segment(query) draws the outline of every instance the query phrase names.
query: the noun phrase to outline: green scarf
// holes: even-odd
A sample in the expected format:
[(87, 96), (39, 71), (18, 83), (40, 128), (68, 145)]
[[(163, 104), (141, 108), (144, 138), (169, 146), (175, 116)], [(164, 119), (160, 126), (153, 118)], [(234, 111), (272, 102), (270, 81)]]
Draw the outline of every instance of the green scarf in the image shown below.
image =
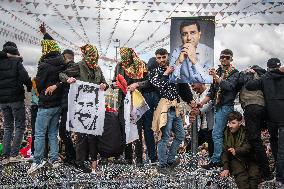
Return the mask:
[(243, 143), (245, 139), (245, 130), (244, 126), (241, 126), (239, 130), (235, 133), (231, 133), (229, 128), (227, 127), (224, 133), (224, 148), (226, 149), (231, 148), (235, 148), (235, 149), (241, 146)]

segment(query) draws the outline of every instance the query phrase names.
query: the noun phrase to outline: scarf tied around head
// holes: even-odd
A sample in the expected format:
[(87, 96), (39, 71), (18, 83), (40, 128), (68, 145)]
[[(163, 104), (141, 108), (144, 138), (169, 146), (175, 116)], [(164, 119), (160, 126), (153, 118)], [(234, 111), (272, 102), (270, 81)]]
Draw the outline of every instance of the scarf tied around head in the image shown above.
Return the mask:
[(121, 61), (121, 65), (124, 70), (126, 75), (130, 78), (135, 79), (141, 79), (144, 77), (144, 73), (148, 71), (147, 70), (145, 63), (140, 59), (132, 48), (125, 47), (121, 47), (123, 48), (120, 48)]
[(61, 50), (56, 41), (54, 40), (43, 40), (41, 41), (42, 51), (42, 57), (46, 56), (47, 55), (52, 52), (56, 52), (60, 53), (61, 51)]
[(87, 65), (90, 69), (94, 69), (98, 66), (98, 62), (99, 56), (98, 51), (96, 47), (96, 46), (88, 44), (85, 45), (80, 48), (82, 53), (83, 59), (83, 60)]

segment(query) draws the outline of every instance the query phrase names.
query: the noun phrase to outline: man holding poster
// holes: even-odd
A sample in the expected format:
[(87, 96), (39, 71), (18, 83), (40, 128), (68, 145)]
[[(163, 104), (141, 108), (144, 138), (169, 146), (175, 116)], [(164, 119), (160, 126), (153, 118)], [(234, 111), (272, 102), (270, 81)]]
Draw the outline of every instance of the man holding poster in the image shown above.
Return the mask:
[[(170, 65), (174, 67), (175, 69), (173, 73), (170, 78), (170, 81), (176, 83), (212, 83), (212, 76), (209, 75), (209, 68), (212, 68), (214, 63), (214, 49), (204, 44), (200, 43), (201, 35), (201, 27), (199, 22), (195, 19), (186, 19), (181, 22), (179, 29), (182, 44), (173, 50), (171, 54)], [(174, 28), (177, 24), (172, 23)], [(174, 44), (177, 41), (173, 41)]]

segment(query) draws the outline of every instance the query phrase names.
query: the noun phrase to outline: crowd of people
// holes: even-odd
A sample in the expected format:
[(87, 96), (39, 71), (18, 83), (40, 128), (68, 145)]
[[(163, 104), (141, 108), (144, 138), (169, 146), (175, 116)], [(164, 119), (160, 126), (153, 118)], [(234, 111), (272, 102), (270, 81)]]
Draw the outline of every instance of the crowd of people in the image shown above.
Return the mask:
[[(14, 42), (6, 42), (0, 52), (0, 107), (4, 117), (3, 129), (4, 127), (2, 164), (23, 161), (19, 153), (26, 128), (25, 122), (26, 118), (24, 99), (25, 91), (23, 85), (25, 85), (28, 92), (32, 93), (31, 117), (32, 127), (32, 138), (28, 139), (27, 143), (31, 143), (31, 167), (26, 173), (30, 174), (43, 167), (49, 162), (53, 168), (58, 168), (61, 164), (59, 156), (58, 134), (65, 147), (65, 155), (64, 162), (72, 165), (87, 173), (92, 173), (96, 174), (98, 161), (103, 160), (99, 155), (98, 144), (98, 136), (81, 133), (75, 133), (76, 145), (72, 139), (71, 133), (66, 130), (66, 125), (68, 109), (68, 91), (71, 84), (78, 80), (100, 85), (100, 90), (118, 89), (118, 118), (122, 136), (124, 156), (119, 153), (114, 157), (119, 163), (134, 164), (138, 166), (143, 166), (143, 139), (145, 139), (147, 155), (151, 166), (157, 166), (160, 172), (166, 173), (179, 165), (180, 161), (177, 157), (178, 149), (185, 139), (184, 120), (185, 113), (181, 111), (181, 101), (189, 106), (189, 122), (198, 122), (198, 144), (208, 143), (210, 163), (200, 166), (205, 169), (211, 169), (215, 167), (222, 167), (221, 177), (233, 176), (239, 188), (255, 189), (261, 181), (274, 181), (284, 185), (284, 148), (281, 144), (284, 139), (284, 118), (281, 111), (284, 107), (284, 70), (278, 58), (270, 58), (267, 62), (267, 70), (257, 65), (253, 65), (241, 72), (234, 67), (232, 49), (223, 49), (220, 54), (218, 69), (210, 68), (208, 74), (214, 82), (210, 86), (203, 83), (176, 83), (170, 82), (171, 75), (175, 70), (175, 66), (169, 66), (169, 54), (166, 49), (160, 48), (155, 51), (155, 57), (150, 59), (147, 64), (139, 58), (132, 48), (124, 47), (120, 48), (121, 61), (116, 66), (113, 82), (108, 84), (98, 63), (99, 56), (97, 48), (93, 45), (87, 44), (81, 47), (82, 59), (79, 63), (74, 63), (74, 51), (67, 49), (62, 52), (56, 42), (46, 31), (44, 23), (39, 28), (44, 37), (41, 43), (42, 55), (38, 63), (36, 78), (31, 79), (23, 65), (23, 60)], [(137, 123), (139, 139), (126, 145), (125, 138), (124, 102), (126, 90), (132, 91), (139, 90), (150, 108)], [(264, 127), (268, 129), (270, 136), (270, 143), (275, 163), (276, 175), (270, 167), (261, 136), (261, 132)], [(179, 66), (187, 63), (186, 58), (194, 56), (186, 50), (181, 50), (174, 56), (179, 60), (171, 60)], [(244, 114), (234, 110), (235, 100), (238, 95)], [(182, 35), (184, 42), (182, 49), (186, 49), (192, 35)], [(127, 88), (123, 88), (117, 81), (118, 76), (123, 77), (126, 82)], [(86, 166), (85, 161), (91, 161), (91, 167)], [(159, 141), (154, 141), (156, 133)]]

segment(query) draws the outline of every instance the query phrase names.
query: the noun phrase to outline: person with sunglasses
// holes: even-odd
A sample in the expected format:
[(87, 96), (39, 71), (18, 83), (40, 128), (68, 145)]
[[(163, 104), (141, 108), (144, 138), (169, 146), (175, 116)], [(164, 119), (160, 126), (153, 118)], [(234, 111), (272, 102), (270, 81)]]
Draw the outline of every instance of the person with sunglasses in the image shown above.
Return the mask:
[(228, 121), (228, 116), (234, 109), (234, 101), (239, 90), (238, 85), (239, 71), (232, 65), (233, 57), (233, 53), (230, 49), (226, 49), (221, 52), (219, 60), (221, 64), (217, 70), (213, 69), (215, 68), (210, 69), (209, 73), (213, 78), (213, 84), (211, 84), (209, 91), (205, 98), (200, 102), (201, 108), (205, 104), (210, 100), (213, 100), (215, 104), (215, 113), (214, 117), (215, 117), (213, 130), (212, 135), (214, 146), (214, 151), (209, 164), (201, 166), (206, 169), (210, 169), (217, 166), (221, 167), (221, 157), (223, 141), (223, 133)]
[(214, 53), (213, 49), (209, 47), (204, 44), (199, 43), (201, 36), (200, 24), (195, 20), (184, 20), (180, 26), (180, 30), (182, 45), (177, 47), (171, 54), (170, 63), (175, 69), (173, 73), (170, 77), (170, 81), (176, 83), (212, 83), (212, 77), (208, 74), (209, 68), (214, 65)]

